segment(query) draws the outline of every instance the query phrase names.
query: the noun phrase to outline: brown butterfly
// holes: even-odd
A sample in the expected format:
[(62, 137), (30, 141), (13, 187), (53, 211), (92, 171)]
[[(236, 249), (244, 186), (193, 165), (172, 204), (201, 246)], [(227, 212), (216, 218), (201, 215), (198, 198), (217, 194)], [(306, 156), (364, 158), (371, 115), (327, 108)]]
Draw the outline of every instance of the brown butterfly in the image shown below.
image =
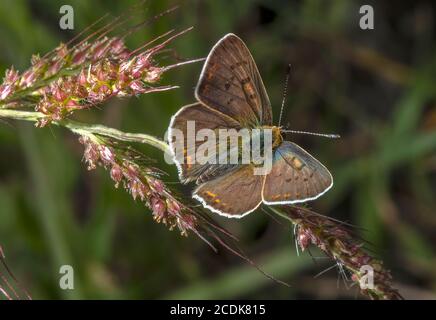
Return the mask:
[(178, 159), (174, 155), (174, 161), (178, 167), (180, 180), (184, 183), (195, 181), (198, 186), (192, 196), (210, 210), (226, 217), (239, 218), (244, 216), (258, 208), (262, 202), (269, 205), (298, 203), (316, 199), (329, 190), (333, 184), (332, 175), (321, 163), (296, 144), (283, 139), (283, 128), (272, 125), (272, 110), (268, 96), (256, 65), (249, 50), (241, 39), (233, 34), (226, 34), (211, 50), (206, 60), (195, 91), (195, 95), (198, 102), (181, 108), (172, 118), (169, 128), (170, 146), (175, 155), (175, 147), (171, 132), (177, 129), (185, 133), (184, 140), (188, 136), (187, 121), (195, 121), (197, 131), (204, 128), (215, 130), (221, 129), (268, 128), (272, 130), (273, 144), (273, 159), (271, 171), (265, 175), (254, 175), (255, 164), (244, 164), (228, 165), (189, 163), (187, 156), (188, 152), (184, 148), (183, 159)]

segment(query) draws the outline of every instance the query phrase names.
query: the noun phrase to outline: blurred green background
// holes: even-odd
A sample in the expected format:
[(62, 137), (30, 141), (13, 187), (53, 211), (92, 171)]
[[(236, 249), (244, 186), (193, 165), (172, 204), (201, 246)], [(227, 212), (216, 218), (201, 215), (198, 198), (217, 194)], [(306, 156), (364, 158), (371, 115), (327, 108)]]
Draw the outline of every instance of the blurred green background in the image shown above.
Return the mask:
[[(341, 133), (340, 141), (297, 135), (290, 137), (308, 150), (330, 169), (335, 179), (334, 189), (309, 206), (320, 213), (350, 222), (366, 229), (360, 235), (371, 243), (370, 248), (392, 272), (396, 286), (406, 298), (436, 298), (436, 292), (436, 85), (436, 9), (432, 1), (271, 1), (150, 1), (145, 2), (132, 19), (132, 25), (177, 4), (182, 5), (177, 11), (140, 30), (127, 39), (128, 47), (134, 48), (166, 31), (194, 26), (194, 30), (176, 41), (173, 46), (182, 58), (204, 57), (216, 41), (228, 32), (236, 33), (248, 44), (261, 72), (278, 120), (286, 67), (292, 65), (285, 120), (291, 129)], [(266, 271), (292, 284), (292, 289), (272, 282), (242, 260), (223, 250), (216, 254), (204, 243), (194, 236), (185, 238), (154, 222), (148, 209), (121, 190), (116, 190), (107, 173), (102, 168), (88, 173), (82, 159), (83, 148), (71, 133), (55, 126), (36, 130), (32, 124), (0, 120), (0, 244), (4, 249), (9, 266), (35, 299), (57, 299), (240, 298), (292, 299), (299, 298), (358, 298), (355, 288), (346, 289), (335, 268), (314, 279), (317, 273), (334, 264), (329, 259), (317, 258), (313, 261), (307, 253), (297, 257), (291, 227), (284, 222), (280, 224), (260, 210), (241, 220), (230, 220), (214, 216), (215, 220), (239, 236), (241, 247)], [(27, 68), (32, 54), (48, 52), (61, 41), (65, 42), (104, 14), (118, 15), (139, 1), (55, 1), (49, 0), (21, 1), (5, 0), (0, 2), (0, 72), (13, 65), (20, 70)], [(202, 64), (194, 64), (168, 72), (161, 83), (181, 86), (172, 92), (150, 94), (136, 98), (111, 101), (97, 110), (82, 111), (74, 116), (89, 123), (101, 123), (130, 132), (143, 132), (162, 137), (172, 116), (181, 106), (194, 101), (193, 92)], [(75, 11), (75, 31), (62, 31), (59, 27), (59, 7), (64, 4), (71, 4)], [(64, 264), (73, 265), (75, 272), (75, 290), (59, 290), (59, 267)], [(359, 7), (364, 4), (372, 4), (375, 12), (375, 30), (359, 29)], [(157, 159), (159, 167), (171, 173), (167, 181), (176, 181), (175, 168), (166, 165), (161, 154), (149, 147), (139, 147), (148, 155)], [(312, 250), (314, 257), (322, 257), (322, 253)]]

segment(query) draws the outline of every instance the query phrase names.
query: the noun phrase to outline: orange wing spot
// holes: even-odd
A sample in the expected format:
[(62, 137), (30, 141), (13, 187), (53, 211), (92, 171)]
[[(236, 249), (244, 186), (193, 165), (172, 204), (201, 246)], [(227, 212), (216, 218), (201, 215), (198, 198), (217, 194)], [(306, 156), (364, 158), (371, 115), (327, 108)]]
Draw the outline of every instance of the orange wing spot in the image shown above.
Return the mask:
[(215, 198), (217, 195), (209, 191), (205, 191), (204, 194), (208, 196), (208, 197)]
[(283, 195), (285, 196), (283, 197), (287, 198), (291, 196), (291, 194), (289, 193), (287, 193)]
[(194, 162), (193, 161), (191, 156), (187, 156), (186, 159), (187, 160), (186, 163), (188, 169), (192, 168)]
[(279, 195), (275, 195), (272, 197), (274, 201), (275, 200), (276, 200), (280, 198), (281, 196), (281, 194), (277, 194)]
[(294, 157), (292, 161), (293, 167), (298, 170), (300, 170), (303, 166), (303, 164), (298, 158)]
[(243, 85), (244, 89), (248, 95), (248, 96), (252, 96), (251, 95), (254, 97), (256, 96), (256, 92), (253, 85), (249, 82), (248, 83), (244, 83)]
[(209, 68), (209, 69), (206, 73), (206, 78), (209, 80), (211, 80), (213, 77), (215, 73), (216, 68), (216, 64), (214, 63), (210, 63)]

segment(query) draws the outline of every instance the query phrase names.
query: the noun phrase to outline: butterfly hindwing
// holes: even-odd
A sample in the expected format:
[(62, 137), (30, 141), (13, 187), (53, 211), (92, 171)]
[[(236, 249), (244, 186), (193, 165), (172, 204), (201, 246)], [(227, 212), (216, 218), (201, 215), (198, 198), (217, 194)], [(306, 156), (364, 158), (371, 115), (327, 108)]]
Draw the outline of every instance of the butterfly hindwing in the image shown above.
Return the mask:
[(255, 127), (261, 125), (272, 125), (272, 111), (268, 96), (256, 65), (252, 57), (250, 52), (242, 40), (234, 34), (228, 34), (219, 41), (213, 48), (209, 54), (203, 68), (196, 90), (196, 98), (206, 105), (231, 117), (240, 123), (245, 127)]
[(212, 180), (201, 184), (194, 192), (193, 197), (200, 201), (205, 207), (221, 215), (233, 218), (239, 218), (255, 210), (262, 202), (261, 192), (265, 176), (261, 175), (254, 175), (252, 165), (242, 165), (234, 170)]
[(333, 184), (333, 180), (331, 174), (322, 164), (303, 149), (294, 143), (285, 140), (274, 152), (273, 164), (270, 173), (266, 176), (262, 193), (264, 203), (269, 204), (286, 204), (303, 202), (316, 199), (330, 189)]

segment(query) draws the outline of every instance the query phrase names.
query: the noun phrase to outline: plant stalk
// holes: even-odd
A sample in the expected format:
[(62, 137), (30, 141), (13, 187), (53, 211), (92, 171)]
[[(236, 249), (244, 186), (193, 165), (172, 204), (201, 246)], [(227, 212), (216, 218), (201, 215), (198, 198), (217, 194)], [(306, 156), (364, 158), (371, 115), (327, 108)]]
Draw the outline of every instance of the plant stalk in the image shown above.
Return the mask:
[[(72, 120), (65, 119), (67, 120), (55, 121), (51, 123), (63, 127), (64, 127), (77, 134), (87, 136), (94, 135), (98, 135), (112, 138), (117, 140), (131, 142), (144, 143), (152, 146), (164, 152), (170, 152), (168, 144), (156, 137), (141, 133), (128, 133), (112, 128), (97, 124), (93, 124), (91, 125)], [(46, 116), (43, 113), (31, 111), (27, 111), (7, 109), (0, 109), (0, 118), (5, 118), (35, 122)]]

